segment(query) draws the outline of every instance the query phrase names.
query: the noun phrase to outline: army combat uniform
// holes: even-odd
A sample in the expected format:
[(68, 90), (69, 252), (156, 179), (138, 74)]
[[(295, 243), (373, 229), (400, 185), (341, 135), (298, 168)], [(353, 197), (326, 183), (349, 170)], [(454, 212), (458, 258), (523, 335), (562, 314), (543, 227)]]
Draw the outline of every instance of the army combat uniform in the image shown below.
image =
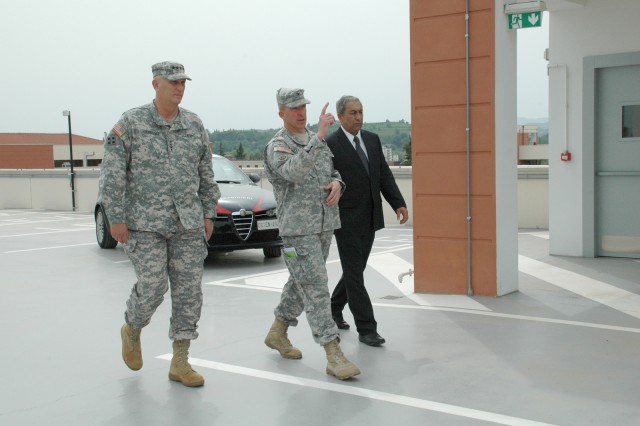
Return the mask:
[(171, 340), (192, 340), (198, 336), (196, 329), (201, 314), (203, 261), (207, 254), (204, 232), (204, 218), (214, 218), (220, 191), (214, 179), (208, 136), (199, 116), (181, 107), (175, 118), (169, 122), (160, 116), (153, 103), (126, 111), (105, 139), (105, 154), (101, 168), (100, 191), (107, 218), (111, 224), (128, 224), (129, 240), (124, 247), (135, 269), (137, 279), (127, 303), (125, 318), (126, 324), (138, 330), (147, 325), (171, 284), (172, 312), (169, 335)]
[(335, 180), (340, 181), (340, 175), (333, 167), (332, 154), (327, 145), (311, 132), (303, 139), (282, 127), (265, 148), (265, 173), (272, 184), (277, 204), (279, 231), (284, 243), (283, 251), (284, 259), (291, 276), (283, 288), (280, 302), (274, 312), (276, 318), (289, 326), (298, 325), (297, 317), (305, 310), (314, 337), (319, 344), (324, 345), (334, 340), (339, 336), (337, 327), (331, 315), (327, 273), (325, 264), (334, 230), (340, 227), (338, 206), (329, 207), (324, 201), (330, 192), (323, 187)]

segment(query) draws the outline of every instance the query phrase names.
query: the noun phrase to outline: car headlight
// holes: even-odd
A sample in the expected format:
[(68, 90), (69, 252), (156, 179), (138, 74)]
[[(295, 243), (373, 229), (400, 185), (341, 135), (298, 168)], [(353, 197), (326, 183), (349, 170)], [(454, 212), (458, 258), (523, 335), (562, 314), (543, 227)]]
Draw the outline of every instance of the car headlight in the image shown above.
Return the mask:
[(217, 205), (216, 208), (216, 218), (225, 217), (227, 217), (230, 213), (231, 215), (231, 211), (219, 205)]
[(276, 209), (274, 208), (272, 209), (270, 209), (266, 211), (266, 215), (269, 217), (274, 217), (276, 214)]

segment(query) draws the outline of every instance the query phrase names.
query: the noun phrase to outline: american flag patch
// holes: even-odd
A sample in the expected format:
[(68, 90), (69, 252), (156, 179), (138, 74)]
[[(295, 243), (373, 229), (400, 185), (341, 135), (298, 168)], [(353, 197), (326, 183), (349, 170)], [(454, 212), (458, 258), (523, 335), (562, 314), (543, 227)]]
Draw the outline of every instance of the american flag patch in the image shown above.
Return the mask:
[(277, 146), (273, 149), (277, 152), (282, 152), (290, 154), (293, 154), (293, 152), (286, 148), (282, 146)]
[(120, 137), (125, 134), (126, 130), (122, 124), (118, 122), (113, 128), (113, 131)]

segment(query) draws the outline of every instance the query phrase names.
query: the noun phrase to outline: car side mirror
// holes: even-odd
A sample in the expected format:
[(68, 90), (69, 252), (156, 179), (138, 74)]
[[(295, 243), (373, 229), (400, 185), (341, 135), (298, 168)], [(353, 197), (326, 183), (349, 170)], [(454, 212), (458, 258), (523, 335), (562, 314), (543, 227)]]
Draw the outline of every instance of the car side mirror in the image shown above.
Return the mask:
[(254, 183), (258, 183), (261, 179), (261, 178), (258, 174), (254, 173), (249, 173), (248, 176)]

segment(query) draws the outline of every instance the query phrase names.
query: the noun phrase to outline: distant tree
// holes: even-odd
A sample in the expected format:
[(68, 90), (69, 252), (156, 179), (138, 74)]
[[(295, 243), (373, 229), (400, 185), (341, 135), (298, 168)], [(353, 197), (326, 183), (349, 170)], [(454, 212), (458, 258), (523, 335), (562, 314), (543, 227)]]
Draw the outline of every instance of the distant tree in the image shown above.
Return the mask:
[(262, 161), (263, 159), (263, 151), (259, 150), (247, 150), (246, 157), (249, 160), (255, 160)]
[(242, 142), (240, 142), (235, 152), (235, 155), (236, 159), (240, 160), (244, 160), (245, 158), (245, 152), (243, 147)]
[[(264, 148), (270, 139), (271, 139), (278, 129), (246, 129), (244, 130), (232, 129), (226, 130), (216, 130), (208, 132), (210, 141), (214, 142), (214, 152), (217, 154), (235, 156), (241, 142), (245, 155), (244, 160), (261, 160), (263, 156)], [(404, 146), (410, 139), (411, 125), (406, 121), (392, 121), (388, 120), (380, 122), (365, 122), (362, 128), (378, 134), (385, 145), (391, 146), (394, 154), (398, 155), (400, 158), (404, 157)], [(337, 122), (329, 128), (329, 132), (339, 129), (341, 123)], [(311, 131), (317, 132), (317, 124), (309, 124), (308, 127)]]
[(405, 165), (412, 165), (412, 151), (411, 140), (409, 140), (409, 141), (405, 146), (404, 144), (405, 157), (405, 161), (402, 163)]

